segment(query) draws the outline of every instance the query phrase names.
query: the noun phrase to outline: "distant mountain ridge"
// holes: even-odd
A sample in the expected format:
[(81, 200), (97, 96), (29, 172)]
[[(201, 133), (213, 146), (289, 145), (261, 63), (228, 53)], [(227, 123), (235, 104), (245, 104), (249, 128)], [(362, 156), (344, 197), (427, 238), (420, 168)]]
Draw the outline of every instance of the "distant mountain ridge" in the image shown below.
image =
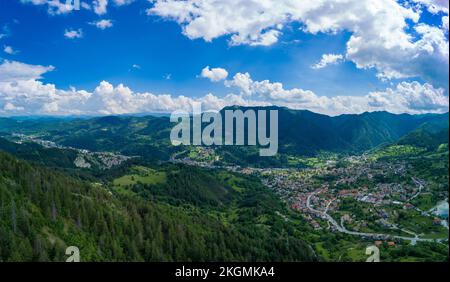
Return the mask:
[(229, 107), (222, 110), (233, 109), (240, 109), (244, 111), (248, 109), (257, 110), (263, 109), (270, 110), (278, 110), (279, 114), (279, 142), (281, 152), (301, 154), (308, 154), (315, 153), (319, 151), (350, 152), (361, 152), (375, 147), (384, 143), (391, 143), (422, 126), (427, 126), (430, 130), (434, 129), (438, 130), (448, 128), (449, 124), (449, 114), (425, 114), (421, 115), (399, 114), (394, 114), (386, 112), (368, 112), (361, 114), (346, 114), (332, 117), (327, 115), (319, 114), (306, 110), (294, 110), (286, 108), (272, 107)]
[[(425, 114), (421, 115), (399, 114), (394, 114), (386, 112), (369, 112), (361, 114), (347, 114), (333, 117), (304, 110), (295, 110), (278, 107), (234, 107), (225, 107), (222, 112), (229, 109), (254, 110), (278, 110), (279, 116), (279, 152), (289, 154), (312, 155), (322, 151), (354, 153), (370, 149), (385, 143), (395, 143), (408, 134), (420, 128), (426, 128), (426, 132), (439, 132), (448, 128), (449, 114)], [(87, 119), (71, 119), (17, 120), (5, 118), (0, 118), (0, 132), (10, 132), (41, 133), (51, 140), (64, 145), (88, 149), (96, 151), (114, 151), (134, 155), (141, 155), (159, 159), (167, 159), (172, 151), (178, 150), (171, 145), (169, 137), (171, 128), (175, 125), (166, 117), (144, 116), (106, 116)]]

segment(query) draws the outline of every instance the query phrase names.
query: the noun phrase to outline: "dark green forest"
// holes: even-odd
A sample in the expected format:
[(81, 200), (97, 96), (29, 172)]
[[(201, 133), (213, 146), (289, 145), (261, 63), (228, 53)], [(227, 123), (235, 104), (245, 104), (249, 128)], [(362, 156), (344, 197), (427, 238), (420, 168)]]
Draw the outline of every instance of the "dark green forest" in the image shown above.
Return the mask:
[[(295, 234), (295, 230), (279, 219), (263, 224), (254, 224), (253, 217), (264, 215), (274, 220), (274, 211), (266, 208), (280, 203), (274, 197), (266, 196), (269, 191), (263, 191), (238, 199), (242, 213), (236, 221), (225, 223), (203, 209), (193, 205), (175, 206), (152, 200), (148, 197), (140, 197), (133, 194), (113, 193), (100, 185), (92, 185), (72, 178), (66, 174), (20, 161), (9, 155), (0, 152), (0, 261), (65, 261), (65, 247), (72, 245), (80, 247), (81, 259), (85, 261), (309, 261), (315, 259), (307, 245)], [(190, 186), (196, 186), (195, 172), (186, 171), (179, 181), (180, 188), (188, 178)], [(186, 203), (191, 202), (210, 205), (214, 203), (201, 197), (202, 193), (199, 190), (198, 199), (186, 199)], [(172, 185), (179, 185), (176, 181)]]

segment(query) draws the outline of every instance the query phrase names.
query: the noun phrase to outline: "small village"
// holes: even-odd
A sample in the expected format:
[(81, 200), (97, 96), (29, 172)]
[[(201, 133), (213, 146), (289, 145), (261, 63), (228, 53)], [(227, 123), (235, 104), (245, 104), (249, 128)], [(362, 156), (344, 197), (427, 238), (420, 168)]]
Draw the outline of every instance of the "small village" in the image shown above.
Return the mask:
[(80, 168), (90, 169), (95, 168), (103, 170), (110, 169), (119, 166), (133, 157), (119, 154), (111, 152), (94, 152), (84, 149), (76, 148), (69, 146), (65, 146), (55, 143), (55, 142), (42, 139), (38, 136), (14, 133), (10, 136), (12, 136), (14, 142), (18, 144), (22, 144), (25, 142), (30, 142), (38, 144), (45, 148), (49, 149), (53, 148), (54, 149), (69, 150), (77, 152), (77, 156), (74, 162), (75, 167)]
[[(427, 182), (412, 176), (407, 172), (412, 168), (400, 161), (395, 163), (371, 162), (364, 155), (359, 157), (355, 156), (347, 158), (348, 165), (344, 167), (338, 167), (334, 164), (327, 163), (327, 166), (318, 168), (273, 170), (269, 169), (258, 172), (264, 184), (271, 188), (287, 202), (293, 210), (300, 212), (305, 219), (317, 230), (329, 230), (333, 232), (341, 232), (360, 236), (369, 239), (374, 239), (378, 242), (382, 239), (388, 241), (393, 244), (394, 239), (410, 240), (413, 244), (418, 241), (433, 241), (433, 238), (423, 239), (422, 237), (427, 230), (411, 231), (404, 227), (396, 221), (400, 213), (409, 213), (429, 219), (435, 227), (446, 231), (448, 239), (448, 216), (438, 215), (431, 210), (422, 210), (413, 204), (414, 200), (422, 194), (431, 194), (427, 189)], [(443, 199), (448, 199), (448, 190), (438, 195)], [(355, 210), (361, 210), (365, 211), (355, 215)], [(446, 238), (435, 238), (438, 242)], [(378, 181), (382, 178), (386, 181)]]
[[(349, 156), (344, 159), (345, 165), (338, 165), (335, 160), (323, 160), (320, 166), (308, 168), (262, 168), (242, 167), (235, 165), (217, 165), (218, 156), (216, 156), (212, 148), (196, 149), (195, 157), (172, 158), (174, 162), (214, 169), (220, 168), (239, 173), (258, 176), (264, 184), (270, 188), (286, 202), (294, 210), (300, 213), (305, 220), (315, 229), (356, 235), (368, 240), (373, 240), (376, 245), (384, 242), (392, 246), (401, 241), (409, 241), (413, 244), (419, 241), (438, 242), (448, 240), (448, 211), (446, 216), (435, 212), (436, 208), (423, 210), (413, 204), (417, 197), (432, 194), (428, 191), (429, 183), (413, 176), (411, 165), (401, 160), (390, 162), (373, 161), (365, 154), (358, 156)], [(434, 231), (439, 230), (439, 236), (426, 236), (429, 228), (425, 223), (414, 230), (409, 230), (410, 226), (406, 227), (396, 219), (404, 214), (418, 217), (421, 222), (426, 220)], [(444, 200), (448, 207), (448, 191), (439, 193), (439, 198)], [(363, 214), (354, 214), (358, 209), (364, 210)]]

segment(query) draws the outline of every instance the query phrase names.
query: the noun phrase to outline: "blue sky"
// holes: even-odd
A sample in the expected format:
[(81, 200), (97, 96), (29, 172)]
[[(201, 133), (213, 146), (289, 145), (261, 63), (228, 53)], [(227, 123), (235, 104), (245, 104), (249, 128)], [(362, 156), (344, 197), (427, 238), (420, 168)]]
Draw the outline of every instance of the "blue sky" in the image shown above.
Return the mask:
[[(422, 86), (429, 83), (433, 91), (441, 87), (445, 90), (443, 96), (448, 98), (448, 79), (438, 79), (431, 69), (428, 76), (423, 58), (415, 64), (411, 75), (379, 79), (380, 67), (357, 67), (361, 60), (370, 57), (370, 52), (355, 59), (345, 59), (348, 54), (347, 44), (355, 31), (345, 28), (345, 21), (338, 31), (312, 32), (306, 21), (282, 21), (283, 27), (276, 27), (277, 37), (275, 43), (267, 44), (257, 41), (232, 43), (232, 35), (257, 36), (230, 25), (228, 34), (218, 30), (209, 42), (209, 30), (202, 34), (202, 27), (189, 33), (185, 30), (192, 22), (180, 20), (164, 11), (164, 7), (149, 14), (147, 10), (157, 7), (152, 1), (136, 0), (123, 6), (110, 0), (105, 13), (95, 13), (93, 1), (84, 1), (90, 8), (59, 14), (50, 11), (46, 0), (17, 0), (0, 2), (0, 42), (2, 62), (18, 62), (32, 66), (53, 66), (55, 70), (43, 72), (40, 78), (32, 78), (45, 84), (54, 84), (57, 89), (68, 91), (72, 87), (93, 93), (101, 81), (106, 81), (114, 87), (122, 83), (136, 93), (150, 92), (156, 95), (169, 94), (176, 97), (181, 95), (197, 99), (209, 93), (223, 99), (231, 93), (243, 97), (241, 88), (236, 84), (217, 83), (199, 75), (206, 66), (225, 69), (229, 74), (227, 79), (231, 80), (235, 74), (249, 74), (253, 82), (281, 83), (283, 91), (299, 90), (312, 92), (318, 97), (364, 97), (373, 92), (387, 93), (389, 89), (397, 92), (399, 83), (417, 83)], [(417, 35), (413, 27), (421, 23), (431, 26), (443, 28), (443, 17), (448, 16), (448, 11), (430, 12), (427, 5), (417, 6), (420, 11), (420, 20), (405, 27), (404, 32), (412, 37), (411, 41), (420, 40), (423, 33)], [(319, 69), (311, 67), (319, 62), (324, 54), (341, 54), (343, 58)], [(11, 95), (3, 101), (5, 109), (8, 102), (24, 112), (35, 113), (35, 109), (27, 111), (28, 105), (19, 106)], [(111, 27), (100, 29), (93, 24), (101, 19), (110, 21)], [(82, 37), (72, 39), (65, 36), (65, 31), (82, 31)], [(267, 95), (252, 89), (257, 100), (268, 102)], [(439, 61), (442, 68), (448, 67), (448, 52)], [(272, 24), (257, 32), (263, 33), (269, 29), (275, 29)], [(161, 5), (169, 5), (176, 0), (161, 1)], [(448, 29), (445, 35), (448, 50)], [(433, 59), (442, 54), (430, 54)], [(437, 64), (430, 59), (432, 69)], [(269, 92), (271, 103), (274, 95)], [(265, 87), (274, 87), (266, 83)], [(2, 103), (0, 91), (0, 109)], [(237, 16), (236, 21), (242, 20)]]

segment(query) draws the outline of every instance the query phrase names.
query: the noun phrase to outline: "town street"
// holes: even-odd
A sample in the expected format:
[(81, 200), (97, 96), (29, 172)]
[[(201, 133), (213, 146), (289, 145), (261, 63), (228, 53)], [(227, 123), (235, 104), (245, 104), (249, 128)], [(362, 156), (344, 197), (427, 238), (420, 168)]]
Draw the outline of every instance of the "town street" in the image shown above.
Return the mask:
[(330, 215), (326, 213), (326, 211), (322, 212), (313, 208), (310, 203), (311, 197), (315, 195), (318, 192), (312, 192), (307, 198), (307, 205), (308, 209), (314, 213), (318, 214), (321, 218), (325, 219), (336, 228), (337, 231), (348, 234), (358, 236), (365, 237), (369, 237), (375, 239), (395, 239), (406, 240), (410, 241), (414, 244), (416, 242), (440, 242), (448, 238), (431, 239), (421, 238), (416, 235), (415, 237), (408, 237), (395, 235), (385, 234), (370, 233), (358, 232), (347, 230), (344, 226), (337, 223)]

